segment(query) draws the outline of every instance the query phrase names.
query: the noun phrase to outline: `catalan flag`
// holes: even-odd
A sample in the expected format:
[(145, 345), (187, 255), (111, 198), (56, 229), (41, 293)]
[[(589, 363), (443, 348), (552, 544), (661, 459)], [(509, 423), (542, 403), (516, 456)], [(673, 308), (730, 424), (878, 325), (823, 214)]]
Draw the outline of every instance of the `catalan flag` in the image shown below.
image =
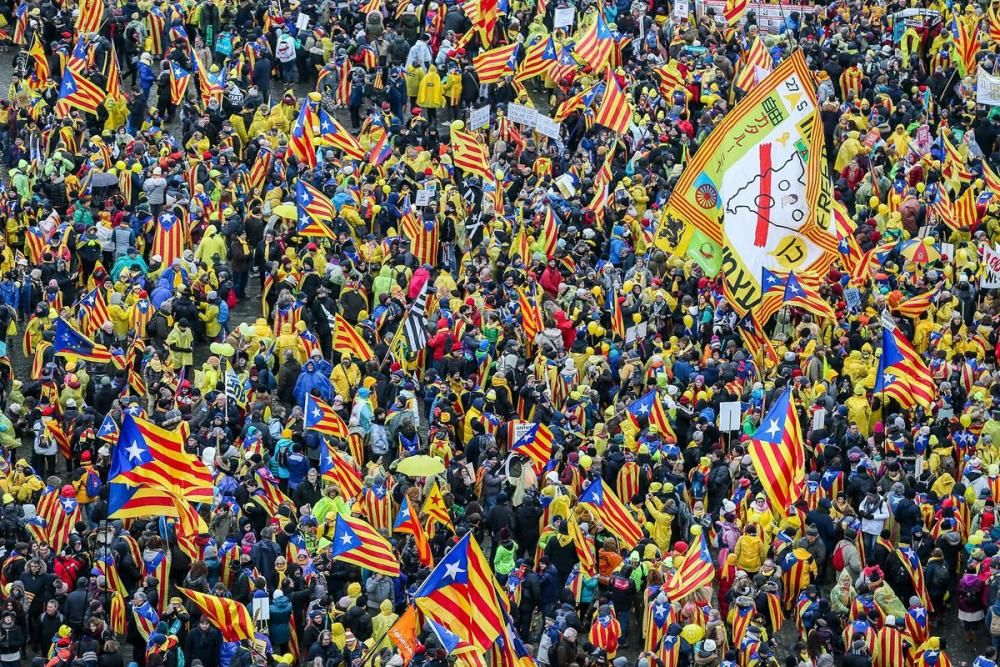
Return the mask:
[(611, 317), (611, 331), (613, 336), (624, 341), (626, 336), (626, 327), (624, 321), (620, 303), (616, 290), (611, 290), (608, 294), (607, 302), (608, 306), (608, 311)]
[(543, 328), (543, 324), (542, 315), (538, 307), (537, 302), (534, 296), (529, 296), (525, 289), (521, 287), (517, 288), (518, 296), (518, 302), (522, 325), (522, 329), (526, 343), (533, 344), (535, 337)]
[(699, 534), (691, 543), (684, 557), (683, 563), (679, 566), (665, 587), (668, 598), (672, 601), (679, 601), (694, 593), (700, 588), (711, 585), (715, 574), (715, 567), (705, 539), (704, 534)]
[(497, 83), (505, 76), (513, 74), (517, 64), (517, 54), (520, 45), (517, 41), (513, 43), (485, 51), (473, 59), (473, 67), (477, 73), (482, 84), (488, 84)]
[(107, 347), (97, 344), (76, 330), (60, 316), (56, 321), (53, 345), (56, 354), (75, 356), (81, 359), (98, 363), (107, 363), (111, 361), (110, 351)]
[(723, 11), (723, 15), (728, 25), (733, 26), (737, 25), (745, 13), (749, 5), (749, 0), (727, 0)]
[(170, 60), (169, 64), (171, 103), (175, 105), (179, 104), (183, 101), (192, 76), (192, 73), (182, 68), (176, 61)]
[(552, 453), (554, 437), (548, 426), (538, 423), (532, 423), (511, 446), (510, 452), (525, 457), (531, 461), (536, 474), (540, 474), (552, 458)]
[(831, 210), (831, 219), (834, 233), (838, 241), (838, 251), (842, 258), (844, 267), (849, 273), (861, 261), (863, 254), (855, 234), (857, 226), (841, 202), (834, 200)]
[[(550, 79), (558, 85), (562, 85), (566, 82), (571, 85), (579, 66), (573, 54), (573, 50), (571, 45), (565, 45), (561, 49), (555, 63), (551, 66), (548, 74)], [(558, 121), (562, 120), (558, 114), (553, 119)]]
[(342, 150), (349, 159), (360, 161), (365, 159), (365, 152), (355, 137), (351, 134), (327, 111), (320, 107), (317, 112), (319, 121), (320, 139), (322, 144)]
[(412, 511), (408, 498), (404, 495), (393, 526), (393, 532), (408, 534), (413, 536), (419, 560), (425, 567), (433, 567), (433, 558), (426, 533), (416, 514)]
[(451, 147), (453, 155), (454, 164), (465, 172), (474, 174), (486, 180), (493, 178), (486, 150), (474, 133), (458, 129), (451, 129)]
[(333, 349), (342, 354), (349, 354), (362, 361), (366, 362), (374, 359), (374, 353), (370, 346), (343, 316), (338, 313), (335, 316), (335, 329), (333, 343)]
[(785, 282), (784, 305), (789, 306), (798, 306), (824, 319), (836, 320), (836, 314), (829, 302), (822, 298), (816, 290), (803, 283), (791, 272)]
[(50, 73), (50, 68), (48, 62), (47, 55), (43, 46), (38, 32), (34, 32), (31, 48), (27, 51), (34, 61), (34, 72), (40, 83), (44, 85), (48, 80)]
[(399, 561), (387, 540), (365, 521), (356, 517), (348, 517), (338, 514), (331, 542), (331, 557), (335, 560), (351, 563), (372, 571), (396, 577), (401, 573)]
[(105, 8), (103, 0), (81, 0), (79, 4), (79, 12), (75, 26), (77, 34), (81, 35), (99, 32), (102, 24)]
[(681, 73), (678, 61), (672, 59), (664, 65), (657, 66), (653, 71), (658, 77), (660, 81), (658, 88), (662, 97), (669, 99), (673, 92), (678, 89), (684, 89), (686, 81), (685, 75)]
[(76, 528), (76, 523), (83, 519), (80, 508), (75, 496), (65, 497), (61, 496), (58, 488), (48, 492), (56, 500), (44, 504), (40, 502), (38, 507), (39, 515), (45, 522), (45, 533), (47, 542), (51, 546), (55, 553), (59, 553), (68, 542), (69, 536)]
[(107, 90), (109, 97), (115, 100), (125, 100), (121, 87), (121, 83), (120, 68), (117, 53), (113, 43), (108, 60), (106, 80), (107, 78)]
[(200, 592), (182, 587), (178, 587), (179, 591), (197, 605), (203, 616), (208, 618), (214, 627), (220, 630), (225, 641), (234, 642), (255, 639), (255, 625), (253, 619), (246, 606), (230, 598), (225, 598)]
[(304, 403), (304, 429), (311, 430), (338, 438), (347, 439), (349, 431), (347, 426), (335, 410), (319, 397), (307, 393)]
[(324, 442), (320, 449), (320, 464), (319, 471), (323, 479), (335, 482), (339, 485), (343, 497), (347, 499), (355, 499), (359, 494), (363, 486), (362, 476), (356, 465), (347, 459), (324, 438)]
[(112, 454), (109, 481), (133, 485), (148, 485), (171, 491), (176, 489), (191, 502), (213, 503), (213, 480), (211, 474), (199, 458), (185, 451), (178, 431), (168, 431), (140, 418), (125, 413), (119, 432), (118, 442)]
[(613, 534), (630, 549), (634, 548), (643, 537), (642, 529), (633, 517), (604, 480), (596, 479), (584, 490), (579, 499), (580, 504), (590, 506), (606, 529)]
[(247, 185), (251, 193), (256, 194), (260, 194), (262, 188), (267, 181), (267, 177), (269, 176), (274, 158), (273, 152), (263, 148), (258, 151), (248, 177)]
[(440, 244), (437, 224), (435, 218), (422, 219), (419, 213), (411, 209), (408, 197), (403, 204), (403, 215), (399, 224), (399, 230), (401, 235), (409, 240), (411, 252), (420, 264), (426, 264), (432, 267), (437, 267), (440, 248)]
[(667, 441), (676, 442), (677, 440), (668, 416), (658, 395), (656, 389), (652, 389), (645, 394), (631, 403), (626, 410), (631, 421), (637, 427), (641, 427), (640, 418), (646, 418), (649, 425), (655, 425)]
[(96, 115), (106, 96), (103, 90), (80, 73), (69, 67), (65, 67), (59, 91), (59, 98), (56, 104), (56, 112), (65, 116), (70, 108), (76, 108), (88, 113)]
[(297, 232), (301, 235), (308, 236), (335, 238), (335, 234), (328, 226), (336, 216), (336, 210), (331, 200), (321, 191), (300, 178), (296, 186), (296, 203), (298, 210)]
[(150, 517), (174, 517), (178, 515), (173, 496), (160, 488), (153, 486), (131, 486), (119, 483), (111, 483), (109, 487), (108, 512), (110, 518), (123, 520)]
[(977, 197), (973, 188), (969, 186), (958, 198), (954, 203), (954, 220), (957, 226), (957, 231), (968, 231), (974, 228), (978, 224), (979, 218), (977, 203)]
[(26, 42), (24, 36), (28, 26), (28, 2), (21, 2), (14, 11), (15, 19), (15, 29), (13, 37), (14, 44), (18, 45), (22, 45)]
[(955, 48), (958, 55), (957, 64), (960, 75), (973, 74), (977, 71), (977, 56), (980, 48), (979, 29), (979, 20), (967, 22), (963, 17), (956, 16), (952, 18), (951, 27), (952, 35), (955, 41)]
[(896, 326), (892, 317), (886, 310), (882, 315), (883, 338), (882, 336), (883, 352), (880, 358), (874, 391), (896, 399), (901, 405), (908, 409), (920, 405), (928, 409), (936, 397), (936, 386), (926, 364)]
[(543, 246), (543, 251), (548, 259), (553, 257), (558, 246), (559, 234), (559, 224), (554, 211), (551, 206), (546, 206), (542, 218), (542, 224), (539, 236)]
[(627, 97), (622, 90), (613, 72), (609, 67), (606, 74), (605, 89), (603, 98), (595, 116), (595, 122), (608, 128), (621, 135), (626, 133), (631, 123), (632, 110)]
[(499, 587), (494, 578), (490, 566), (473, 535), (470, 531), (459, 540), (442, 559), (414, 594), (415, 604), (429, 618), (450, 628), (471, 644), (485, 652), (505, 628), (504, 609), (500, 602)]
[(143, 552), (141, 563), (141, 572), (144, 579), (151, 576), (156, 578), (158, 598), (156, 602), (156, 612), (162, 615), (168, 604), (168, 592), (170, 585), (169, 573), (170, 569), (170, 556), (162, 550), (151, 551), (147, 550)]
[(897, 303), (892, 310), (900, 315), (916, 320), (920, 318), (928, 309), (933, 303), (941, 288), (940, 284), (928, 291)]
[(749, 91), (768, 74), (773, 70), (774, 66), (772, 57), (760, 36), (755, 36), (746, 54), (743, 65), (734, 80), (734, 85), (744, 91)]
[(750, 440), (749, 450), (754, 468), (774, 511), (782, 515), (787, 515), (789, 508), (801, 495), (805, 485), (805, 456), (802, 434), (797, 411), (791, 397), (791, 389), (787, 388), (773, 404)]
[(602, 14), (598, 12), (596, 20), (580, 39), (574, 49), (574, 55), (579, 62), (583, 63), (589, 71), (596, 72), (603, 69), (608, 60), (614, 45), (614, 37)]
[(109, 320), (109, 315), (102, 291), (98, 288), (95, 288), (82, 297), (77, 303), (78, 309), (78, 315), (81, 321), (81, 329), (83, 334), (88, 337), (93, 335), (105, 322)]
[(315, 168), (317, 161), (315, 142), (315, 133), (318, 128), (313, 127), (318, 125), (317, 113), (313, 110), (312, 101), (306, 99), (294, 124), (288, 146), (290, 154), (298, 159), (298, 161), (309, 169)]
[(991, 43), (1000, 42), (1000, 13), (995, 5), (991, 4), (987, 9), (987, 14), (989, 25), (989, 35)]
[(435, 522), (439, 523), (454, 530), (451, 517), (443, 496), (436, 481), (434, 481), (424, 500), (422, 511), (428, 518), (428, 524)]
[(163, 266), (170, 266), (175, 259), (180, 259), (185, 251), (187, 234), (185, 221), (173, 213), (163, 212), (158, 217), (155, 225), (152, 245), (150, 251), (154, 255), (159, 255), (162, 259)]
[(778, 362), (778, 356), (770, 340), (751, 310), (744, 318), (737, 322), (737, 330), (741, 336), (747, 349), (757, 366), (758, 372), (763, 372), (763, 368), (775, 366)]
[(541, 75), (547, 75), (558, 59), (554, 41), (551, 36), (526, 47), (525, 57), (517, 71), (515, 81), (522, 82)]
[[(392, 499), (384, 482), (374, 484), (364, 489), (360, 503), (361, 513), (380, 534), (389, 535), (392, 527), (391, 511), (392, 507)], [(363, 460), (363, 453), (359, 453), (357, 460)], [(361, 445), (363, 451), (363, 441)], [(360, 436), (357, 440), (361, 440)]]
[(148, 641), (150, 636), (154, 633), (155, 629), (159, 622), (159, 617), (155, 609), (154, 610), (147, 600), (141, 605), (133, 608), (133, 614), (136, 628), (142, 637)]

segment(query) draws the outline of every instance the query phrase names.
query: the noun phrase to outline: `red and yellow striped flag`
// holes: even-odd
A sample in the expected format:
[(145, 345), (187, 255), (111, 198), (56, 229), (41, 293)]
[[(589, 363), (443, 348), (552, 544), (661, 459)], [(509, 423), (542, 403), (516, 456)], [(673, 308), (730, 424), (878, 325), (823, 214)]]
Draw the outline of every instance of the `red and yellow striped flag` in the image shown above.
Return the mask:
[(622, 90), (612, 70), (608, 67), (606, 75), (604, 96), (595, 116), (595, 122), (608, 128), (619, 134), (625, 134), (628, 130), (632, 116), (632, 110), (627, 97)]
[(222, 634), (225, 641), (240, 641), (255, 638), (255, 629), (253, 619), (246, 606), (232, 599), (202, 593), (183, 587), (178, 587), (179, 591), (195, 603), (201, 611)]
[(673, 601), (679, 601), (694, 593), (704, 586), (710, 586), (714, 578), (715, 568), (703, 534), (699, 534), (689, 547), (685, 555), (683, 563), (679, 566), (665, 588), (668, 598)]
[(363, 361), (370, 361), (374, 359), (374, 353), (371, 347), (347, 320), (338, 313), (335, 317), (335, 329), (333, 345), (334, 350), (343, 354), (349, 354)]
[(805, 485), (805, 454), (801, 429), (797, 411), (788, 388), (774, 403), (751, 438), (749, 449), (754, 468), (768, 498), (773, 511), (786, 517), (790, 507), (801, 495)]

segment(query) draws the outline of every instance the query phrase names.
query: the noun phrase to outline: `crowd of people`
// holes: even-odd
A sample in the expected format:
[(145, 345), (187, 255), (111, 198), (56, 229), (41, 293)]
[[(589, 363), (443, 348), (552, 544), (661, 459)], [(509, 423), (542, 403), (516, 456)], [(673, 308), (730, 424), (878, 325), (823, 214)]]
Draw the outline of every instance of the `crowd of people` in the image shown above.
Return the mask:
[[(838, 1), (828, 5), (538, 0), (116, 2), (0, 2), (14, 75), (0, 107), (4, 233), (0, 238), (0, 446), (0, 667), (312, 665), (358, 667), (461, 663), (555, 667), (949, 666), (954, 658), (995, 667), (1000, 644), (1000, 382), (996, 373), (1000, 223), (1000, 116), (982, 80), (997, 68), (1000, 14), (992, 4)], [(808, 69), (830, 199), (832, 245), (797, 277), (769, 253), (758, 307), (734, 301), (729, 247), (670, 206), (689, 184), (709, 211), (719, 193), (685, 170), (722, 150), (715, 138), (793, 60)], [(757, 225), (780, 207), (760, 202), (772, 180), (762, 165), (756, 213), (726, 207), (727, 224)], [(784, 291), (775, 303), (766, 277), (782, 274)]]

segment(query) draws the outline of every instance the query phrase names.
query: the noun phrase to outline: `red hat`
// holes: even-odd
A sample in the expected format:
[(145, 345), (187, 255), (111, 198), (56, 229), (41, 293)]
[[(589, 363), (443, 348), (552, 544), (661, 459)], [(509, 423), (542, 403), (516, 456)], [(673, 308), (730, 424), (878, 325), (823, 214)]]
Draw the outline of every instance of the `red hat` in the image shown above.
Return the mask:
[(419, 107), (413, 107), (411, 110), (411, 114), (414, 116), (418, 116), (422, 113), (422, 109)]
[(91, 460), (91, 452), (88, 450), (84, 450), (81, 454), (81, 462), (90, 462)]
[(318, 249), (318, 247), (316, 243), (312, 242), (310, 242), (306, 247), (307, 250), (314, 251)]
[(202, 156), (204, 160), (210, 160), (213, 156), (211, 152), (212, 151), (205, 151)]
[(70, 498), (75, 497), (76, 493), (72, 485), (66, 484), (61, 488), (60, 493), (60, 497)]
[(424, 171), (425, 176), (432, 176), (433, 174), (433, 170), (431, 167), (427, 167)]

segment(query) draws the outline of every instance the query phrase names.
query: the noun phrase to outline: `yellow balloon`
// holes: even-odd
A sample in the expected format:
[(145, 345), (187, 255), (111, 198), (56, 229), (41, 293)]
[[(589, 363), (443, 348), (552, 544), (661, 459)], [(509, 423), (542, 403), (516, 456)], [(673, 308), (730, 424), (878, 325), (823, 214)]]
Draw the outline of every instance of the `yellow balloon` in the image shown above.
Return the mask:
[(968, 428), (971, 424), (971, 417), (967, 414), (963, 414), (960, 418), (960, 423), (964, 428)]
[(579, 465), (585, 470), (589, 470), (593, 463), (593, 459), (588, 455), (584, 454), (579, 457)]

